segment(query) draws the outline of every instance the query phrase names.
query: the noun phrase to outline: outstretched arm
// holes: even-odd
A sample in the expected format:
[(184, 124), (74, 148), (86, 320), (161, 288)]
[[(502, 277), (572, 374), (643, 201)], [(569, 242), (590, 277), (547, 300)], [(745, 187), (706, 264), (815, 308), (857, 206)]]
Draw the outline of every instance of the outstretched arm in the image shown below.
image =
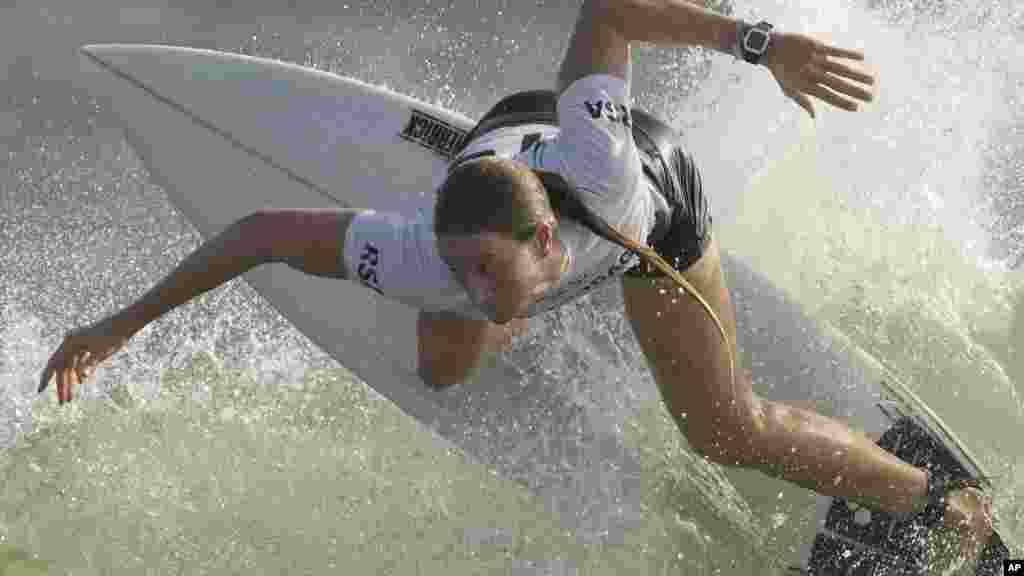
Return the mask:
[(344, 279), (349, 278), (343, 264), (342, 253), (347, 226), (357, 210), (272, 209), (259, 211), (236, 221), (195, 250), (166, 277), (137, 301), (117, 314), (120, 322), (132, 335), (165, 313), (263, 263), (282, 262), (309, 274)]
[(586, 1), (608, 15), (609, 23), (616, 27), (627, 40), (649, 43), (665, 46), (700, 46), (732, 55), (737, 40), (739, 20), (707, 9), (689, 0), (599, 0), (592, 2)]
[(62, 404), (70, 401), (72, 384), (86, 380), (94, 368), (125, 346), (128, 340), (145, 326), (165, 313), (263, 263), (282, 262), (307, 274), (345, 279), (349, 278), (342, 255), (348, 225), (359, 210), (321, 210), (283, 209), (259, 211), (235, 221), (192, 253), (168, 275), (136, 302), (108, 318), (68, 333), (60, 347), (51, 357), (41, 376), (39, 392), (45, 390), (51, 378), (56, 375), (58, 399)]
[[(685, 0), (585, 0), (559, 79), (560, 91), (585, 74), (602, 73), (617, 75), (628, 81), (629, 43), (635, 41), (667, 46), (700, 46), (733, 55), (739, 32), (739, 20), (717, 13)], [(872, 86), (876, 81), (873, 76), (834, 59), (864, 60), (862, 52), (830, 46), (806, 35), (776, 32), (762, 63), (772, 72), (784, 94), (796, 102), (814, 118), (810, 95), (849, 112), (858, 110), (857, 100), (868, 102), (874, 98), (871, 92), (850, 81)]]
[(697, 45), (732, 54), (738, 35), (738, 20), (716, 13), (684, 0), (584, 0), (559, 73), (557, 91), (559, 95), (576, 80), (592, 74), (608, 74), (630, 82), (630, 42), (636, 41), (664, 45)]

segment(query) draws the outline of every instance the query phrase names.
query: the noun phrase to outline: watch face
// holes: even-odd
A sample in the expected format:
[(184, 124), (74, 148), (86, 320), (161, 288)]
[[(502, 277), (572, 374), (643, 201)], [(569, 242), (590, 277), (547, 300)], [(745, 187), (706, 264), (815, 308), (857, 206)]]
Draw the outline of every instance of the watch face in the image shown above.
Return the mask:
[(745, 46), (748, 50), (759, 54), (765, 51), (768, 40), (768, 35), (760, 29), (751, 29), (747, 34), (744, 42)]

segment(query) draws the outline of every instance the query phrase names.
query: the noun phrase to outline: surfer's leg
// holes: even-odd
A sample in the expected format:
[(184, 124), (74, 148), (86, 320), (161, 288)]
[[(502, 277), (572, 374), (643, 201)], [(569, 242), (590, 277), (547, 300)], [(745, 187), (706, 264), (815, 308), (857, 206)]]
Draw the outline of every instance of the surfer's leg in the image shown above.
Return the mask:
[[(843, 423), (808, 410), (760, 398), (753, 393), (746, 371), (737, 368), (735, 381), (730, 382), (729, 356), (717, 328), (698, 301), (681, 291), (670, 278), (626, 278), (622, 281), (626, 313), (653, 373), (663, 401), (677, 425), (695, 451), (721, 465), (753, 468), (822, 494), (845, 498), (872, 508), (902, 515), (914, 511), (927, 492), (925, 472), (896, 457)], [(957, 531), (961, 541), (961, 552), (972, 564), (992, 533), (989, 497), (971, 489), (949, 493), (942, 524)], [(681, 273), (710, 304), (726, 329), (730, 346), (735, 350), (735, 323), (733, 306), (722, 275), (718, 246), (712, 240), (697, 263)]]
[[(754, 396), (747, 373), (737, 365), (735, 381), (730, 381), (729, 356), (716, 327), (702, 306), (657, 270), (634, 269), (623, 280), (626, 310), (669, 412), (693, 448), (711, 460), (725, 465), (751, 467), (823, 494), (856, 500), (870, 507), (900, 514), (914, 509), (926, 491), (926, 473), (906, 463), (879, 447), (874, 440), (838, 421), (820, 415), (809, 409), (770, 401)], [(645, 169), (654, 175), (660, 190), (674, 209), (669, 233), (649, 240), (656, 251), (686, 277), (712, 306), (728, 334), (729, 346), (735, 352), (736, 332), (733, 307), (723, 279), (718, 248), (710, 236), (712, 219), (697, 168), (681, 142), (665, 124), (638, 112), (634, 113), (634, 137), (643, 154)], [(948, 495), (944, 525), (958, 529), (965, 544), (976, 538), (984, 542), (992, 527), (976, 494), (960, 491)]]
[[(752, 467), (826, 495), (842, 496), (897, 513), (910, 510), (926, 492), (926, 473), (907, 464), (843, 424), (810, 411), (755, 397), (745, 371), (736, 366), (734, 382), (730, 382), (729, 354), (714, 323), (697, 300), (681, 292), (680, 287), (658, 270), (628, 271), (623, 281), (626, 312), (654, 375), (665, 404), (693, 448), (711, 460), (726, 465)], [(712, 215), (699, 172), (680, 135), (654, 117), (638, 113), (634, 117), (634, 138), (645, 155), (645, 167), (655, 176), (660, 191), (674, 209), (668, 234), (650, 240), (655, 250), (681, 273), (713, 307), (728, 335), (729, 346), (735, 352), (736, 332), (733, 306), (724, 281), (717, 243), (711, 239)]]
[(479, 366), (485, 357), (498, 353), (508, 346), (514, 337), (525, 331), (526, 320), (516, 319), (504, 325), (498, 325), (486, 320), (467, 319), (451, 313), (434, 313), (420, 312), (417, 323), (418, 372), (421, 377), (432, 388), (439, 389), (466, 381)]
[[(839, 422), (816, 413), (759, 398), (753, 392), (744, 370), (736, 370), (736, 382), (730, 382), (729, 357), (718, 331), (699, 302), (682, 293), (670, 278), (645, 279), (628, 277), (623, 281), (626, 312), (654, 375), (666, 407), (693, 448), (710, 460), (723, 465), (751, 467), (826, 495), (843, 497), (894, 513), (909, 513), (926, 493), (926, 474), (877, 446), (870, 439)], [(711, 240), (702, 257), (682, 274), (698, 289), (719, 317), (735, 350), (735, 324), (733, 307), (722, 275), (717, 244)]]
[[(787, 400), (783, 402), (789, 406), (805, 411), (812, 412), (820, 412), (818, 401), (814, 400)], [(869, 433), (858, 428), (855, 429), (865, 434), (871, 441), (877, 443), (882, 436), (882, 432), (873, 432)], [(849, 420), (836, 417), (837, 420), (854, 429), (854, 425)], [(749, 371), (744, 378), (750, 379)]]

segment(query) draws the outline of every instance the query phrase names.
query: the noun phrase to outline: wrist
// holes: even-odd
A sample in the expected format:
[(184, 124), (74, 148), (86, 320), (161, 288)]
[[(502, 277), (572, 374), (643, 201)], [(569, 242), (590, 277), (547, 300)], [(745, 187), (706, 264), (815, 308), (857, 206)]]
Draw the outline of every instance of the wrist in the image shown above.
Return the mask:
[(746, 25), (743, 20), (737, 19), (735, 26), (726, 29), (723, 34), (720, 51), (724, 53), (731, 54), (736, 60), (742, 60), (742, 51), (741, 46), (743, 29)]
[(109, 317), (107, 321), (113, 332), (127, 338), (131, 338), (143, 328), (145, 327), (148, 322), (137, 302), (123, 309), (113, 316)]
[(734, 57), (755, 65), (769, 66), (770, 55), (772, 54), (777, 32), (772, 25), (765, 21), (758, 22), (755, 26), (738, 19), (735, 32), (735, 41), (732, 51)]

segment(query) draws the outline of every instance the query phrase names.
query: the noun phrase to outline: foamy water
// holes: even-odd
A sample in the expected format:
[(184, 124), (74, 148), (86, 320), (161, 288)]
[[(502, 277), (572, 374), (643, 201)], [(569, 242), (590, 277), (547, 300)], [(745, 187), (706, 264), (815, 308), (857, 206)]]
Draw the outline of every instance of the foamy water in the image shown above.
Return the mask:
[[(66, 331), (130, 303), (200, 243), (199, 236), (167, 203), (114, 131), (111, 117), (65, 80), (78, 67), (74, 47), (87, 42), (163, 41), (284, 58), (350, 75), (477, 116), (506, 92), (552, 84), (575, 7), (421, 7), (398, 14), (361, 5), (168, 8), (155, 2), (126, 11), (110, 1), (46, 2), (0, 8), (0, 62), (8, 67), (0, 112), (3, 201), (0, 222), (0, 420), (0, 566), (26, 574), (303, 573), (479, 574), (764, 573), (793, 547), (792, 534), (807, 518), (806, 495), (788, 491), (773, 514), (749, 503), (777, 497), (777, 483), (733, 483), (720, 469), (695, 458), (652, 395), (637, 391), (626, 407), (602, 398), (598, 382), (650, 391), (650, 379), (619, 315), (590, 305), (617, 295), (600, 293), (557, 315), (548, 328), (557, 337), (539, 363), (578, 390), (581, 409), (638, 414), (617, 424), (643, 455), (644, 528), (615, 544), (587, 545), (563, 531), (556, 516), (519, 484), (501, 478), (444, 445), (299, 335), (240, 281), (213, 292), (148, 327), (64, 408), (33, 395), (39, 372)], [(819, 33), (841, 45), (864, 50), (881, 81), (877, 101), (859, 114), (846, 114), (817, 101), (816, 124), (783, 99), (769, 74), (716, 55), (635, 48), (633, 84), (638, 104), (669, 118), (687, 134), (713, 202), (721, 243), (772, 279), (816, 318), (835, 327), (894, 371), (938, 411), (998, 478), (995, 505), (1001, 532), (1019, 557), (1024, 546), (1024, 445), (1016, 440), (1024, 427), (1024, 278), (1004, 265), (1022, 251), (1012, 243), (1024, 219), (1014, 209), (1021, 196), (1019, 65), (1021, 8), (1007, 3), (949, 3), (941, 10), (889, 4), (869, 7), (797, 0), (736, 10), (747, 19), (765, 17), (783, 29)]]

